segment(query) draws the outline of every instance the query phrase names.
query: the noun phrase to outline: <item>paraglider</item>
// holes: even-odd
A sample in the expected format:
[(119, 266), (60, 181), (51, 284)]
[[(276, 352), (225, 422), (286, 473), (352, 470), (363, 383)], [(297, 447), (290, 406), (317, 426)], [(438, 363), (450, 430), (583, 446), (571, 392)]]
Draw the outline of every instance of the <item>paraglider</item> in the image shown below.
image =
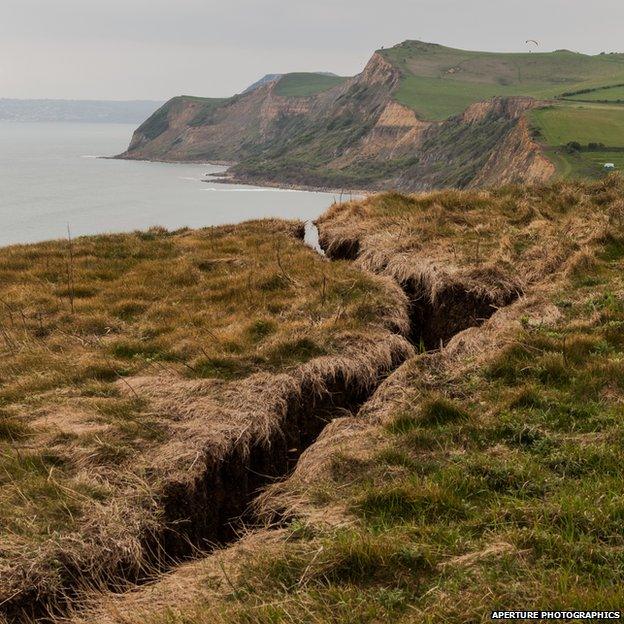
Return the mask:
[[(525, 41), (525, 44), (529, 45), (530, 44), (534, 44), (536, 48), (539, 47), (539, 42), (533, 39), (529, 39)], [(531, 54), (532, 50), (529, 46), (529, 54), (530, 52)]]

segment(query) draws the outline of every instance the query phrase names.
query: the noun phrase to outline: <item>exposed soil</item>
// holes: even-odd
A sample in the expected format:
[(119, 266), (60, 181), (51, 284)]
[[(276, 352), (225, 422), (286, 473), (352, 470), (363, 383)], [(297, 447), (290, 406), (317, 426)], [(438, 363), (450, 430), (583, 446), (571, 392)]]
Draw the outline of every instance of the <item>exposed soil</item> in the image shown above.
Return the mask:
[[(242, 445), (236, 447), (225, 457), (217, 461), (207, 463), (201, 477), (192, 489), (192, 501), (188, 487), (172, 485), (164, 494), (164, 506), (167, 523), (171, 528), (164, 537), (162, 548), (171, 560), (179, 560), (193, 553), (193, 547), (204, 550), (214, 544), (223, 544), (235, 539), (242, 522), (254, 522), (249, 512), (250, 504), (263, 487), (282, 478), (291, 472), (302, 452), (314, 442), (328, 422), (347, 413), (354, 414), (374, 390), (363, 387), (357, 379), (338, 374), (328, 385), (327, 392), (320, 396), (310, 383), (301, 388), (301, 394), (290, 398), (282, 430), (266, 440), (259, 441), (248, 450)], [(395, 361), (394, 367), (400, 365), (402, 361)]]
[[(429, 297), (413, 279), (409, 279), (399, 284), (408, 297), (410, 304), (409, 311), (411, 328), (407, 339), (420, 350), (430, 350), (435, 349), (446, 343), (456, 334), (462, 330), (480, 325), (489, 318), (502, 306), (511, 304), (521, 294), (516, 291), (506, 294), (503, 301), (493, 299), (480, 292), (476, 292), (457, 283), (446, 288), (436, 296), (435, 301), (431, 301)], [(327, 257), (333, 260), (356, 260), (360, 252), (360, 242), (358, 238), (332, 238), (321, 234), (319, 238), (320, 244)]]
[[(403, 286), (410, 300), (411, 333), (409, 338), (412, 343), (427, 350), (435, 349), (446, 343), (458, 332), (471, 327), (479, 326), (496, 312), (499, 306), (485, 296), (466, 290), (457, 284), (444, 290), (433, 303), (424, 298), (417, 287), (411, 281)], [(517, 298), (517, 293), (512, 293), (504, 303), (508, 305)]]
[[(111, 588), (143, 583), (194, 555), (228, 543), (237, 538), (237, 529), (255, 520), (249, 512), (250, 505), (262, 488), (284, 477), (292, 471), (301, 453), (315, 441), (328, 422), (337, 417), (355, 413), (377, 387), (368, 387), (357, 378), (339, 371), (326, 383), (323, 393), (311, 382), (303, 382), (299, 392), (289, 397), (286, 416), (280, 429), (276, 428), (268, 439), (260, 440), (249, 447), (242, 441), (223, 457), (208, 456), (198, 478), (192, 484), (171, 482), (162, 494), (163, 532), (145, 538), (144, 548), (150, 555), (141, 569), (120, 567), (109, 571), (109, 579), (100, 579), (102, 584)], [(70, 567), (65, 567), (67, 593), (53, 605), (43, 596), (23, 594), (14, 602), (3, 605), (2, 609), (9, 622), (45, 622), (49, 615), (62, 615), (79, 597), (84, 571)], [(379, 381), (402, 363), (404, 357), (397, 357), (389, 370), (381, 371)]]
[[(279, 427), (272, 428), (268, 436), (249, 445), (241, 431), (241, 438), (224, 457), (207, 452), (199, 461), (204, 463), (195, 479), (183, 482), (171, 481), (162, 492), (159, 507), (162, 511), (161, 531), (144, 537), (142, 549), (146, 553), (140, 566), (130, 557), (115, 568), (108, 570), (106, 578), (97, 579), (99, 586), (118, 591), (144, 583), (173, 568), (184, 560), (231, 542), (237, 538), (239, 529), (254, 522), (254, 517), (250, 512), (251, 504), (262, 488), (288, 475), (294, 468), (301, 453), (313, 443), (327, 424), (336, 417), (355, 414), (385, 377), (404, 361), (409, 352), (395, 351), (388, 365), (380, 363), (377, 368), (377, 382), (371, 385), (356, 376), (338, 368), (323, 379), (321, 388), (314, 377), (303, 378), (300, 387), (287, 398), (286, 410)], [(80, 597), (87, 587), (85, 570), (66, 562), (63, 572), (64, 596), (52, 596), (23, 593), (3, 605), (0, 612), (11, 622), (46, 622), (53, 616), (61, 616), (79, 603)]]

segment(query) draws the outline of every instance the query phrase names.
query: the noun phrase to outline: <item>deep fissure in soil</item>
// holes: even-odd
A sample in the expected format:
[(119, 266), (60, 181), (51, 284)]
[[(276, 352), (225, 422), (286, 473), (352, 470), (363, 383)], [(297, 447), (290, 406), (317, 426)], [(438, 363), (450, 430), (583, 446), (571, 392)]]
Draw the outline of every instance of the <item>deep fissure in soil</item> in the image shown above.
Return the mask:
[(435, 303), (431, 302), (411, 280), (401, 285), (409, 298), (410, 332), (408, 339), (421, 350), (427, 351), (440, 348), (459, 332), (471, 327), (477, 327), (488, 319), (501, 307), (511, 304), (518, 296), (517, 292), (510, 292), (499, 301), (479, 293), (472, 292), (457, 284), (452, 285), (437, 293)]
[(236, 538), (239, 520), (253, 521), (249, 506), (263, 487), (285, 477), (294, 469), (299, 457), (317, 438), (328, 423), (335, 418), (349, 413), (354, 414), (369, 397), (384, 377), (403, 362), (397, 359), (389, 370), (381, 370), (378, 383), (370, 388), (340, 373), (326, 383), (326, 391), (320, 396), (311, 384), (304, 384), (300, 395), (291, 397), (288, 402), (287, 414), (280, 428), (276, 430), (269, 440), (255, 443), (248, 449), (243, 445), (237, 446), (221, 460), (207, 464), (203, 475), (194, 485), (191, 500), (187, 486), (172, 485), (165, 494), (164, 501), (165, 514), (169, 523), (175, 525), (176, 530), (166, 533), (163, 547), (170, 558), (177, 559), (187, 556), (189, 543), (201, 548), (213, 544), (224, 544)]
[[(420, 351), (428, 351), (439, 348), (445, 344), (456, 334), (468, 328), (479, 326), (488, 319), (501, 307), (507, 306), (519, 297), (519, 291), (511, 291), (497, 297), (471, 290), (460, 283), (448, 285), (436, 294), (435, 301), (431, 300), (429, 295), (415, 279), (409, 278), (401, 282), (397, 281), (409, 299), (410, 331), (406, 337)], [(330, 243), (321, 233), (319, 237), (320, 244), (327, 257), (332, 260), (356, 260), (360, 251), (360, 241), (356, 239), (341, 239)]]
[[(288, 475), (294, 468), (301, 453), (313, 443), (331, 419), (350, 413), (354, 415), (385, 377), (402, 363), (404, 356), (397, 356), (390, 366), (379, 370), (377, 382), (368, 386), (352, 376), (339, 372), (326, 381), (324, 393), (320, 394), (314, 383), (304, 381), (300, 391), (289, 398), (286, 413), (280, 427), (276, 427), (268, 440), (257, 441), (249, 446), (241, 441), (224, 457), (207, 457), (197, 479), (191, 483), (169, 483), (162, 494), (163, 527), (156, 535), (150, 534), (144, 538), (142, 548), (145, 555), (139, 566), (135, 560), (128, 559), (107, 572), (107, 578), (97, 579), (99, 586), (118, 591), (127, 590), (129, 585), (140, 585), (173, 568), (186, 559), (210, 552), (213, 548), (226, 545), (237, 539), (242, 523), (254, 523), (251, 504), (262, 488)], [(84, 571), (74, 563), (67, 562), (62, 572), (64, 589), (62, 595), (40, 595), (34, 592), (22, 594), (0, 609), (11, 622), (49, 622), (50, 615), (62, 616), (75, 607), (83, 591), (88, 588)]]
[[(360, 383), (356, 378), (339, 373), (326, 382), (326, 392), (320, 394), (311, 383), (301, 388), (301, 392), (289, 399), (286, 417), (268, 440), (255, 442), (249, 447), (244, 444), (237, 445), (223, 458), (206, 458), (200, 476), (192, 483), (169, 483), (162, 495), (163, 528), (158, 534), (146, 536), (144, 542), (145, 560), (138, 570), (135, 563), (121, 562), (104, 582), (110, 587), (143, 583), (176, 566), (179, 562), (236, 540), (241, 521), (254, 522), (251, 505), (263, 487), (282, 479), (292, 472), (302, 452), (312, 445), (328, 423), (335, 418), (349, 413), (356, 414), (362, 404), (367, 401), (385, 377), (402, 364), (404, 357), (398, 357), (389, 368), (379, 371), (376, 383), (369, 385)], [(418, 286), (411, 281), (401, 284), (409, 299), (410, 329), (407, 338), (421, 350), (435, 349), (466, 328), (479, 325), (499, 308), (492, 301), (456, 285), (448, 288), (437, 297), (435, 304), (419, 292)], [(24, 595), (2, 609), (11, 622), (44, 621), (47, 613), (64, 614), (77, 599), (84, 581), (84, 571), (72, 564), (65, 568), (65, 595), (53, 603), (50, 596)], [(354, 260), (359, 252), (359, 241), (346, 241), (329, 250), (320, 239), (328, 258)], [(516, 299), (517, 294), (509, 297), (505, 305)]]

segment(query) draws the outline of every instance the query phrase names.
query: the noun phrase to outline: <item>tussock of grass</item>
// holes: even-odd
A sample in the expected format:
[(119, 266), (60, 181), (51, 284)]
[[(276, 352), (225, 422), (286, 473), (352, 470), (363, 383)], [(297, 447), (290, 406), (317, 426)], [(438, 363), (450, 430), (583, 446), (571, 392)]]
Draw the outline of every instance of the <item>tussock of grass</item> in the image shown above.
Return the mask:
[(290, 593), (303, 583), (319, 587), (362, 583), (376, 585), (392, 582), (397, 586), (416, 581), (423, 574), (431, 569), (431, 563), (428, 559), (427, 554), (417, 549), (405, 548), (390, 539), (381, 538), (373, 533), (350, 530), (342, 530), (326, 536), (319, 545), (316, 559), (310, 566), (309, 545), (304, 543), (281, 557), (258, 561), (255, 567), (246, 570), (241, 579), (242, 590), (251, 593), (258, 591), (263, 585), (270, 590), (277, 584)]
[(30, 431), (27, 425), (16, 418), (4, 413), (0, 412), (0, 440), (15, 442), (27, 437), (29, 435)]
[(401, 434), (406, 433), (419, 427), (419, 419), (411, 413), (401, 413), (396, 416), (391, 423), (388, 424), (386, 428), (390, 433)]
[(455, 421), (464, 420), (469, 418), (469, 413), (454, 402), (442, 397), (428, 400), (422, 407), (421, 412), (423, 422), (427, 424), (443, 424)]

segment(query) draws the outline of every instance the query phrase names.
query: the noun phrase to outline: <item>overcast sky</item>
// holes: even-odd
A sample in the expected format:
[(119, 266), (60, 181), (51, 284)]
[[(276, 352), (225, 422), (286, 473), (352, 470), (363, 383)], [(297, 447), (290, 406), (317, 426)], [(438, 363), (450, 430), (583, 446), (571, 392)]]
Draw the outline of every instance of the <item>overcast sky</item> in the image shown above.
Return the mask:
[(348, 76), (360, 71), (373, 50), (411, 38), (463, 48), (498, 51), (524, 51), (526, 38), (538, 39), (543, 51), (564, 48), (590, 53), (604, 51), (623, 51), (624, 0), (367, 0), (0, 0), (0, 97), (37, 98), (166, 99), (177, 94), (224, 96), (236, 93), (266, 73), (325, 70)]

